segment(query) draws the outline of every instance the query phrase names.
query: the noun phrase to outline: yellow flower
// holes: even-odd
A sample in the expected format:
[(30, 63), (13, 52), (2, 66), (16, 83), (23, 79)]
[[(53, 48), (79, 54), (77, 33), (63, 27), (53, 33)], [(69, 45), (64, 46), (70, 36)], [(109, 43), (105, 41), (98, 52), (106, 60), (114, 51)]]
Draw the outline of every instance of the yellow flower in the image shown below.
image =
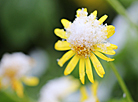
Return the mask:
[(34, 86), (38, 84), (39, 82), (39, 81), (37, 77), (27, 76), (26, 75), (28, 71), (32, 68), (32, 66), (34, 63), (33, 59), (22, 53), (14, 53), (12, 54), (4, 54), (4, 56), (2, 58), (0, 65), (0, 89), (9, 87), (13, 87), (11, 88), (16, 91), (17, 95), (22, 98), (23, 96), (23, 87), (22, 82), (25, 82), (23, 83), (30, 86)]
[(80, 88), (81, 96), (81, 102), (99, 102), (98, 96), (97, 95), (98, 83), (96, 80), (95, 83), (91, 85), (91, 95), (88, 95), (87, 92), (86, 88), (83, 86)]
[(54, 31), (55, 34), (61, 38), (63, 39), (58, 41), (55, 44), (55, 49), (61, 51), (70, 50), (64, 54), (58, 61), (58, 64), (62, 67), (65, 62), (72, 58), (66, 68), (64, 72), (65, 75), (67, 75), (71, 73), (74, 69), (78, 62), (79, 62), (79, 73), (80, 79), (83, 84), (85, 83), (85, 65), (86, 67), (86, 73), (88, 77), (88, 78), (93, 84), (94, 80), (93, 77), (92, 68), (90, 60), (91, 60), (96, 71), (99, 76), (102, 77), (104, 76), (105, 72), (101, 64), (97, 58), (96, 56), (97, 56), (102, 59), (108, 61), (112, 61), (115, 59), (108, 58), (103, 54), (114, 55), (115, 53), (114, 49), (117, 49), (117, 46), (108, 42), (107, 41), (108, 38), (112, 36), (115, 32), (115, 27), (111, 25), (106, 26), (108, 25), (107, 24), (103, 25), (103, 23), (106, 19), (109, 16), (105, 15), (103, 16), (98, 20), (96, 19), (97, 13), (97, 11), (96, 10), (88, 16), (87, 9), (85, 8), (81, 8), (83, 9), (78, 9), (77, 12), (75, 20), (74, 20), (72, 24), (71, 22), (65, 19), (62, 19), (61, 21), (62, 25), (63, 23), (64, 29), (62, 29), (56, 28)]

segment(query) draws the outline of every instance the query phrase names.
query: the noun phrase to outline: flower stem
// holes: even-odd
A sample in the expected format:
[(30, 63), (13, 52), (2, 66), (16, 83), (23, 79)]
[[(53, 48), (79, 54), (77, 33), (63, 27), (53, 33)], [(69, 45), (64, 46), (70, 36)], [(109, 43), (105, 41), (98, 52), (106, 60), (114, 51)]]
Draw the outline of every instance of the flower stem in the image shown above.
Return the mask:
[(32, 99), (27, 96), (25, 96), (22, 98), (17, 97), (17, 96), (12, 93), (11, 92), (2, 90), (1, 93), (2, 91), (2, 95), (3, 94), (7, 97), (11, 99), (12, 101), (17, 102), (36, 102), (36, 101)]
[(117, 13), (123, 16), (128, 22), (131, 26), (137, 29), (137, 25), (133, 22), (132, 21), (128, 15), (127, 11), (125, 9), (122, 5), (118, 0), (106, 0), (114, 9)]
[(1, 91), (5, 96), (9, 98), (15, 102), (16, 102), (20, 101), (13, 95), (6, 91)]
[(113, 62), (109, 62), (110, 65), (116, 77), (117, 78), (120, 85), (122, 89), (126, 95), (126, 97), (128, 101), (129, 102), (134, 102), (125, 84), (123, 80), (117, 70)]

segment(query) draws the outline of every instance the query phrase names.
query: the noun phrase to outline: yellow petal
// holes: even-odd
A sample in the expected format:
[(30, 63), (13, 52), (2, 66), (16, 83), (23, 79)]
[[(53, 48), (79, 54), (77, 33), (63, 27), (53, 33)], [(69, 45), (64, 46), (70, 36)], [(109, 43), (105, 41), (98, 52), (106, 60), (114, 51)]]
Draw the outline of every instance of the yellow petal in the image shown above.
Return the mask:
[(88, 78), (90, 81), (90, 82), (94, 83), (94, 81), (92, 69), (91, 64), (89, 58), (87, 58), (85, 59), (86, 65), (86, 73), (88, 77)]
[(113, 31), (108, 31), (107, 34), (108, 32), (107, 37), (108, 38), (109, 38), (115, 33), (114, 29)]
[(96, 102), (100, 102), (99, 101), (97, 94), (98, 86), (98, 81), (95, 81), (94, 85), (93, 83), (92, 86), (92, 91), (93, 95), (96, 100)]
[(115, 27), (112, 25), (110, 25), (106, 27), (107, 29), (107, 38), (111, 37), (115, 32), (114, 29), (115, 31)]
[(65, 69), (64, 74), (64, 75), (68, 75), (69, 74), (73, 71), (79, 60), (79, 58), (76, 54), (71, 60)]
[(99, 22), (100, 25), (106, 20), (108, 16), (107, 15), (103, 15), (105, 16), (102, 16), (99, 20), (100, 24)]
[(115, 45), (110, 43), (110, 45), (105, 49), (109, 50), (113, 50), (118, 48), (119, 47)]
[(94, 67), (97, 73), (100, 77), (104, 77), (102, 76), (106, 73), (105, 72), (101, 64), (97, 58), (92, 52), (90, 57), (92, 61)]
[(115, 45), (110, 43), (110, 45), (108, 46), (105, 44), (96, 44), (94, 47), (95, 51), (99, 51), (105, 54), (112, 55), (116, 54), (115, 53), (114, 49), (117, 49), (119, 47)]
[(115, 53), (115, 51), (111, 48), (108, 47), (105, 49), (100, 48), (96, 46), (94, 46), (95, 51), (99, 51), (105, 54), (112, 55), (116, 54)]
[(98, 81), (95, 81), (94, 85), (93, 83), (92, 86), (92, 91), (94, 96), (97, 96), (98, 85)]
[(17, 79), (13, 79), (12, 82), (12, 86), (15, 91), (16, 91), (17, 95), (21, 98), (24, 96), (23, 93), (23, 87), (22, 83), (18, 80)]
[(84, 12), (87, 12), (87, 8), (84, 8)]
[(112, 25), (108, 25), (107, 27), (106, 25), (107, 31), (111, 31), (115, 30), (115, 27)]
[(110, 44), (110, 47), (113, 49), (117, 49), (119, 47), (113, 44)]
[(109, 45), (102, 43), (104, 44), (95, 44), (94, 48), (97, 49), (102, 49), (100, 48), (104, 49), (109, 50), (117, 49), (119, 47), (113, 44), (109, 43)]
[(102, 53), (110, 55), (114, 55), (115, 53), (115, 51), (113, 50), (104, 50), (100, 49), (96, 51), (98, 51), (102, 52)]
[(78, 13), (82, 10), (80, 9), (78, 9), (77, 12), (77, 17), (80, 17), (80, 13)]
[(85, 65), (84, 60), (84, 58), (80, 58), (79, 67), (79, 73), (80, 79), (83, 85), (85, 82), (85, 68), (84, 63)]
[(101, 53), (97, 51), (94, 51), (95, 54), (102, 59), (108, 61), (113, 61), (114, 59), (109, 58), (104, 55)]
[(71, 22), (65, 19), (61, 19), (61, 23), (63, 24), (64, 28), (69, 28), (71, 24)]
[(54, 31), (55, 34), (59, 37), (65, 39), (67, 39), (66, 33), (63, 29), (59, 29), (57, 27)]
[(62, 67), (64, 63), (72, 57), (75, 53), (71, 50), (67, 52), (62, 56), (63, 57), (59, 59), (58, 63), (60, 66), (61, 67)]
[(58, 40), (55, 44), (55, 49), (61, 51), (68, 50), (72, 48), (69, 46), (71, 44), (66, 41), (62, 41)]
[(26, 85), (30, 86), (34, 86), (38, 85), (39, 81), (40, 80), (36, 77), (23, 77), (22, 80)]
[(96, 19), (97, 14), (97, 10), (96, 10), (92, 13), (94, 17), (94, 19)]
[(81, 102), (85, 102), (83, 101), (87, 100), (88, 96), (86, 88), (83, 86), (80, 88), (81, 96)]
[[(83, 12), (82, 9), (78, 9), (77, 12), (77, 17), (83, 16), (87, 16), (87, 8), (84, 8)], [(81, 10), (81, 14), (80, 12)]]

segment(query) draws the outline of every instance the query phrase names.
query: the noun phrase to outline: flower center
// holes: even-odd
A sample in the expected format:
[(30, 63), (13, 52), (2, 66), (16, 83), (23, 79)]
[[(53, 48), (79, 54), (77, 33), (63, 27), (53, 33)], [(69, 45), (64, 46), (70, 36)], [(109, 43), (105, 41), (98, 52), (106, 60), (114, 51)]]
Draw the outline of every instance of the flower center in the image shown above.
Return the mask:
[(10, 78), (15, 77), (18, 71), (17, 69), (15, 70), (11, 68), (7, 68), (5, 71), (4, 76), (6, 76)]
[(70, 44), (72, 50), (76, 52), (76, 54), (82, 57), (86, 57), (85, 58), (90, 56), (90, 53), (94, 50), (93, 45), (89, 46), (85, 46), (87, 45), (85, 43), (79, 44), (78, 45), (77, 40), (74, 44)]

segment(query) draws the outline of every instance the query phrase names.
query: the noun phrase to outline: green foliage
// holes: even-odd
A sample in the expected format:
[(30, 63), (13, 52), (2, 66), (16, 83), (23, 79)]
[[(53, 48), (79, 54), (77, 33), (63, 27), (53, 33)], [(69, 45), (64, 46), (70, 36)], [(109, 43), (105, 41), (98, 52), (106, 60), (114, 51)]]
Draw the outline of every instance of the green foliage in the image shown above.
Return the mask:
[[(56, 1), (48, 0), (25, 0), (21, 1), (15, 0), (13, 1), (5, 1), (5, 2), (1, 8), (1, 13), (0, 11), (1, 17), (0, 19), (2, 28), (4, 34), (1, 35), (5, 38), (4, 39), (5, 43), (9, 45), (9, 47), (13, 48), (22, 49), (26, 47), (27, 46), (29, 47), (31, 43), (36, 43), (37, 37), (41, 37), (39, 38), (43, 40), (39, 42), (42, 42), (46, 44), (48, 41), (53, 39), (53, 29), (58, 21), (58, 17), (60, 9)], [(45, 37), (45, 39), (42, 38)]]

